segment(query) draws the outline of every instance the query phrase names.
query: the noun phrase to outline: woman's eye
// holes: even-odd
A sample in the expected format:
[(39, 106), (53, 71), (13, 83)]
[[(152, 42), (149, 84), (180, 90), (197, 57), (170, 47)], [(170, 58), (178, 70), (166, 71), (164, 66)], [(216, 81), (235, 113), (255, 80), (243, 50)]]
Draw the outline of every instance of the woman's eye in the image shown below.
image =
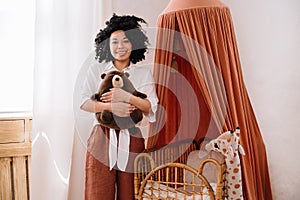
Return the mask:
[(125, 43), (127, 43), (131, 42), (127, 39), (122, 41)]

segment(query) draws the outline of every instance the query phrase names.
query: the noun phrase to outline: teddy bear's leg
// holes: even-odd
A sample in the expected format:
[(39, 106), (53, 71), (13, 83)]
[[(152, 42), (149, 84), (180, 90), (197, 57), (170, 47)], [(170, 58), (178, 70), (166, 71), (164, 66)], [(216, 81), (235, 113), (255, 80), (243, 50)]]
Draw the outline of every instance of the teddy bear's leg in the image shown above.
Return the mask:
[(106, 124), (111, 123), (111, 122), (113, 119), (113, 114), (110, 112), (106, 110), (104, 110), (101, 114), (101, 121)]
[(134, 127), (129, 128), (128, 130), (131, 135), (135, 135), (137, 132), (137, 127), (134, 126)]
[(142, 120), (143, 116), (142, 112), (139, 110), (137, 109), (133, 111), (130, 115), (131, 118), (134, 123), (135, 124), (136, 124)]

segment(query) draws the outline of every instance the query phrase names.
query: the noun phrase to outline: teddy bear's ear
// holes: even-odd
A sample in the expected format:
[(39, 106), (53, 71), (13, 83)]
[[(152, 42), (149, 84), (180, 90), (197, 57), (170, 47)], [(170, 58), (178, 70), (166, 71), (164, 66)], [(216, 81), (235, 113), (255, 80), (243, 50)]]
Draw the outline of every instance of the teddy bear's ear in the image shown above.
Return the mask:
[(104, 72), (102, 75), (101, 73), (101, 79), (104, 79), (106, 75)]
[(131, 75), (127, 72), (123, 73), (125, 74), (127, 78)]

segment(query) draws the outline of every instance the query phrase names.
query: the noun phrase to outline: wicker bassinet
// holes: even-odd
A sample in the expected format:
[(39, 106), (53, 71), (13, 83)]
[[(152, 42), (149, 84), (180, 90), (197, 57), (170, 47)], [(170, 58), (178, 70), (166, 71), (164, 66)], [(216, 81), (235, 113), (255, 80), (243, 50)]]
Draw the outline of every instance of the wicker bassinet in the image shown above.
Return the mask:
[[(216, 200), (225, 199), (227, 195), (226, 189), (226, 182), (225, 178), (226, 166), (224, 159), (221, 162), (212, 158), (206, 158), (201, 161), (197, 169), (188, 165), (187, 164), (187, 160), (190, 153), (199, 149), (197, 143), (190, 140), (179, 142), (160, 148), (149, 150), (139, 154), (135, 159), (134, 168), (135, 199), (141, 200), (144, 199), (189, 199), (218, 199)], [(214, 183), (208, 181), (208, 179), (203, 172), (205, 168), (208, 164), (215, 166), (217, 176)]]

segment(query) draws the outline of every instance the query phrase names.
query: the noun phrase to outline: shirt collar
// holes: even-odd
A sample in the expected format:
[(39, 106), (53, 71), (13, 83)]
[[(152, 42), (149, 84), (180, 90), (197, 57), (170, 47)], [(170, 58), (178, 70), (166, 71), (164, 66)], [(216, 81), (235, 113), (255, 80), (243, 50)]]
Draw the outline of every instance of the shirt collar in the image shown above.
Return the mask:
[[(117, 69), (114, 65), (112, 61), (108, 62), (104, 70), (106, 71), (117, 70)], [(133, 66), (132, 62), (130, 62), (130, 64), (127, 68), (123, 69), (123, 71), (127, 71), (127, 72), (131, 70)]]
[(109, 62), (108, 61), (105, 67), (104, 71), (109, 71), (113, 69), (116, 69), (115, 66), (114, 66), (112, 61)]

